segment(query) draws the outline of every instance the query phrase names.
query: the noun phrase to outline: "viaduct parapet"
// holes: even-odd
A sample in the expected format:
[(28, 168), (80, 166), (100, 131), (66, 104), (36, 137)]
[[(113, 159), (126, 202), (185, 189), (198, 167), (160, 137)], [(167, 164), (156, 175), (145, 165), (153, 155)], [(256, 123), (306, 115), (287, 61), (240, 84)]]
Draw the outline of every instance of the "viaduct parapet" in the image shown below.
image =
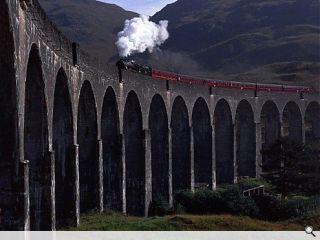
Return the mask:
[(0, 111), (0, 230), (52, 230), (79, 223), (80, 215), (91, 210), (103, 211), (107, 208), (131, 215), (147, 215), (150, 203), (156, 198), (165, 198), (171, 205), (173, 192), (182, 189), (194, 190), (198, 185), (205, 185), (214, 190), (217, 185), (224, 183), (234, 183), (241, 177), (259, 177), (263, 160), (259, 151), (268, 146), (281, 136), (288, 136), (295, 141), (306, 142), (320, 138), (319, 93), (291, 93), (242, 91), (237, 89), (211, 88), (171, 82), (164, 81), (123, 70), (121, 83), (117, 67), (100, 64), (61, 34), (49, 20), (36, 0), (0, 0), (0, 7)]

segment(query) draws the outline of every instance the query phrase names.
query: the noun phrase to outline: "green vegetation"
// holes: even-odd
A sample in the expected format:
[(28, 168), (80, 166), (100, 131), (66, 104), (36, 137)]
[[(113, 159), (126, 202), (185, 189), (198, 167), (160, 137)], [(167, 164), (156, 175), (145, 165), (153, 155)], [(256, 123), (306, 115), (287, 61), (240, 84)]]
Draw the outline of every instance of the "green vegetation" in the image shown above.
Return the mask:
[(253, 199), (249, 197), (244, 197), (240, 188), (236, 185), (230, 185), (223, 188), (221, 188), (215, 191), (205, 190), (201, 190), (193, 192), (187, 191), (183, 191), (175, 193), (175, 209), (181, 209), (187, 213), (198, 214), (220, 214), (224, 213), (241, 215), (246, 216), (257, 216), (259, 211), (259, 210)]
[(320, 193), (320, 162), (318, 145), (314, 143), (308, 146), (291, 141), (285, 137), (276, 142), (267, 149), (262, 151), (262, 155), (267, 159), (262, 166), (263, 173), (262, 176), (272, 187), (273, 192), (281, 194), (282, 199), (284, 199), (288, 196), (293, 195), (311, 196)]
[(150, 203), (149, 214), (151, 216), (161, 216), (168, 215), (174, 213), (174, 209), (171, 207), (166, 199), (162, 197), (158, 197), (157, 199), (153, 200), (151, 204)]
[[(101, 214), (88, 214), (83, 216), (81, 220), (81, 226), (70, 230), (159, 230), (167, 231), (196, 230), (302, 230), (306, 224), (320, 229), (320, 197), (317, 184), (313, 181), (318, 177), (313, 174), (319, 170), (319, 145), (315, 143), (305, 146), (283, 139), (263, 152), (268, 158), (269, 164), (265, 169), (264, 179), (244, 179), (233, 185), (222, 185), (215, 191), (208, 190), (184, 191), (179, 191), (174, 194), (174, 206), (170, 207), (166, 201), (160, 197), (153, 202), (150, 207), (150, 218), (127, 217), (113, 212)], [(264, 185), (266, 194), (262, 195), (244, 196), (242, 191)]]
[(182, 213), (195, 214), (230, 214), (240, 216), (248, 216), (263, 220), (272, 221), (287, 220), (316, 213), (316, 212), (320, 211), (320, 195), (308, 197), (302, 196), (293, 196), (286, 199), (282, 199), (274, 195), (267, 194), (258, 196), (246, 197), (242, 195), (241, 187), (239, 185), (229, 186), (224, 189), (219, 189), (213, 192), (208, 190), (203, 190), (194, 192), (186, 191), (182, 191), (175, 194), (175, 205), (174, 210), (170, 211), (180, 214)]
[(254, 196), (253, 199), (259, 210), (258, 218), (263, 220), (274, 221), (293, 219), (298, 217), (305, 216), (316, 213), (320, 210), (320, 195), (311, 197), (307, 197), (297, 196), (293, 197), (283, 200), (275, 196), (271, 195), (264, 195), (260, 196)]
[(143, 218), (133, 217), (127, 217), (120, 214), (109, 212), (110, 213), (98, 214), (90, 214), (84, 215), (81, 219), (81, 225), (77, 228), (70, 228), (66, 230), (81, 231), (93, 231), (97, 230), (104, 231), (182, 231), (225, 231), (229, 230), (240, 231), (248, 230), (273, 231), (302, 230), (307, 225), (312, 225), (316, 229), (320, 229), (320, 213), (289, 221), (275, 222), (269, 222), (255, 219), (243, 216), (221, 215), (175, 215), (160, 217)]

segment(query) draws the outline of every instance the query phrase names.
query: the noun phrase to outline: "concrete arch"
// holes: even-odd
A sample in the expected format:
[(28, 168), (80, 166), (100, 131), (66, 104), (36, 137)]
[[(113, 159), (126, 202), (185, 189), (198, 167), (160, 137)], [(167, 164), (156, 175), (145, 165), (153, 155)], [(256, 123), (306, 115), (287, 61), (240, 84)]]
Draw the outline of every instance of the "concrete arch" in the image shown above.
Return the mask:
[(99, 163), (97, 149), (98, 149), (97, 130), (97, 115), (95, 99), (91, 85), (89, 81), (84, 81), (81, 89), (78, 106), (77, 136), (79, 147), (79, 165), (80, 187), (80, 212), (86, 212), (94, 209), (98, 207), (99, 191)]
[(11, 24), (8, 6), (5, 0), (0, 2), (0, 24), (1, 28), (0, 45), (0, 86), (1, 84), (0, 93), (0, 122), (1, 126), (0, 135), (0, 205), (2, 222), (0, 228), (0, 230), (11, 230), (15, 227), (12, 224), (12, 219), (16, 220), (15, 210), (12, 204), (14, 201), (12, 194), (14, 191), (14, 179), (16, 176), (16, 167), (15, 152), (17, 148), (17, 98), (15, 75), (15, 61), (14, 57), (15, 49), (13, 36), (11, 30)]
[(236, 154), (237, 164), (237, 177), (256, 177), (256, 163), (255, 158), (256, 148), (256, 144), (255, 135), (256, 137), (254, 118), (254, 113), (252, 108), (249, 102), (245, 100), (241, 100), (238, 106), (236, 113), (236, 150), (237, 156)]
[(157, 94), (152, 99), (150, 107), (149, 116), (149, 124), (151, 136), (151, 161), (152, 183), (152, 200), (165, 200), (169, 201), (169, 160), (168, 137), (168, 118), (165, 104), (161, 96)]
[(58, 72), (56, 79), (54, 94), (53, 121), (53, 148), (55, 152), (55, 198), (56, 220), (56, 226), (58, 229), (66, 225), (72, 221), (75, 214), (75, 165), (73, 155), (73, 128), (72, 107), (71, 100), (68, 88), (68, 79), (62, 67)]
[(215, 148), (216, 170), (216, 178), (217, 184), (230, 183), (234, 183), (234, 135), (232, 115), (230, 107), (228, 103), (225, 99), (221, 99), (217, 102), (214, 113), (215, 143)]
[(108, 87), (105, 93), (103, 103), (102, 109), (101, 126), (101, 133), (103, 144), (103, 174), (104, 204), (105, 208), (116, 210), (121, 210), (122, 204), (121, 205), (122, 197), (122, 178), (121, 143), (120, 128), (118, 107), (115, 93), (112, 87)]
[(173, 191), (191, 188), (191, 164), (190, 141), (190, 131), (188, 111), (186, 104), (182, 97), (179, 96), (175, 98), (173, 103), (171, 117), (172, 148), (172, 185)]
[(42, 70), (42, 64), (37, 46), (34, 44), (31, 49), (28, 61), (25, 90), (25, 102), (24, 145), (25, 159), (30, 160), (30, 224), (31, 230), (39, 230), (50, 229), (51, 225), (51, 204), (50, 200), (47, 196), (51, 196), (51, 188), (50, 169), (51, 166), (48, 151), (48, 133), (47, 110), (47, 106), (45, 98), (45, 89)]
[[(123, 89), (123, 91), (120, 96), (123, 96), (123, 100), (121, 103), (119, 102), (120, 117), (121, 117), (121, 113), (120, 104), (122, 107), (122, 115), (124, 114), (125, 101), (130, 93), (134, 92), (139, 100), (139, 104), (141, 109), (142, 119), (143, 126), (141, 127), (144, 129), (149, 129), (148, 122), (148, 118), (150, 114), (150, 106), (152, 99), (153, 95), (153, 91), (149, 91), (147, 95), (143, 90), (142, 86), (137, 87), (136, 85), (130, 83), (130, 85), (128, 82), (128, 86), (122, 85)], [(138, 78), (137, 81), (140, 81), (140, 78)], [(123, 120), (123, 116), (122, 116), (122, 120)]]
[[(90, 92), (92, 92), (92, 94), (94, 101), (94, 106), (97, 113), (97, 111), (99, 107), (97, 103), (97, 96), (95, 94), (95, 88), (94, 90), (95, 85), (92, 79), (88, 78), (83, 78), (85, 79), (79, 78), (82, 79), (82, 80), (78, 87), (76, 88), (78, 89), (77, 94), (75, 100), (76, 101), (78, 102), (78, 106), (79, 104), (81, 95), (81, 91), (82, 91), (85, 85), (87, 85), (86, 88), (89, 87), (90, 87)], [(79, 109), (79, 106), (78, 107)], [(100, 107), (101, 109), (101, 106)]]
[[(260, 113), (261, 133), (261, 139), (262, 149), (266, 149), (269, 147), (279, 139), (281, 134), (280, 114), (276, 104), (273, 101), (269, 100), (264, 103)], [(264, 163), (268, 160), (264, 158), (264, 155), (262, 155), (262, 163)]]
[(287, 137), (291, 140), (297, 142), (302, 142), (302, 117), (300, 109), (298, 105), (298, 104), (293, 101), (289, 101), (286, 105), (283, 111), (282, 124), (283, 131), (282, 133), (284, 137)]
[(126, 167), (125, 171), (126, 179), (126, 210), (128, 214), (143, 216), (145, 209), (145, 157), (143, 139), (144, 141), (143, 132), (142, 113), (140, 103), (138, 98), (135, 92), (131, 91), (128, 95), (126, 101), (124, 111), (124, 118), (123, 123), (125, 146), (125, 163)]
[(194, 168), (195, 182), (195, 186), (205, 184), (212, 187), (212, 179), (213, 175), (212, 168), (212, 130), (209, 109), (205, 100), (199, 97), (194, 105), (192, 115), (192, 123), (194, 151)]
[(213, 116), (213, 120), (212, 120), (214, 123), (214, 118), (215, 110), (217, 107), (218, 103), (225, 105), (230, 111), (232, 119), (232, 124), (236, 123), (235, 122), (236, 111), (237, 109), (238, 104), (238, 100), (235, 101), (229, 97), (223, 96), (218, 96), (218, 97), (214, 99), (214, 103), (212, 107), (213, 112), (212, 114)]
[(146, 129), (150, 129), (149, 120), (151, 112), (151, 107), (150, 109), (153, 100), (155, 99), (153, 98), (161, 98), (161, 99), (164, 104), (165, 110), (166, 110), (165, 114), (167, 115), (168, 121), (168, 126), (169, 128), (170, 110), (170, 100), (168, 100), (168, 96), (167, 94), (163, 94), (160, 90), (160, 92), (156, 92), (156, 90), (150, 97), (150, 101), (149, 98), (146, 102), (146, 104), (149, 104), (149, 108), (148, 106), (146, 110), (145, 109), (146, 115), (146, 120), (144, 124)]
[(305, 114), (305, 133), (306, 143), (310, 143), (314, 141), (320, 140), (320, 107), (319, 103), (318, 103), (314, 101), (314, 102), (309, 103), (306, 109)]

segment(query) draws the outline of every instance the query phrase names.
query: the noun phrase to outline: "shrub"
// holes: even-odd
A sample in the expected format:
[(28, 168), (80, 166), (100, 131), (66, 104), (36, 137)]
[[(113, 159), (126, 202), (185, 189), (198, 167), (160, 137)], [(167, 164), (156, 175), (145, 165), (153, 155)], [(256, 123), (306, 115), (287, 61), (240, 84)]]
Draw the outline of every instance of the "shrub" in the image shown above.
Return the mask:
[(179, 192), (175, 195), (175, 202), (181, 204), (187, 212), (197, 214), (219, 213), (223, 212), (224, 206), (223, 208), (224, 204), (222, 197), (222, 191), (220, 190), (215, 191), (205, 190), (200, 190), (193, 193), (189, 191), (185, 191)]
[(259, 217), (266, 220), (280, 220), (281, 218), (281, 200), (278, 198), (274, 196), (270, 195), (261, 195), (259, 196), (253, 196), (252, 198), (255, 202), (259, 209)]
[(164, 197), (160, 196), (152, 201), (149, 208), (149, 215), (152, 216), (162, 216), (166, 215), (171, 214), (173, 213), (173, 209), (169, 204), (168, 202)]
[(186, 211), (187, 208), (190, 211), (189, 209), (192, 209), (193, 201), (193, 196), (192, 192), (186, 190), (183, 190), (175, 192), (174, 197), (174, 207), (176, 212), (177, 207), (181, 207)]
[(225, 204), (225, 208), (226, 212), (241, 215), (253, 216), (257, 216), (259, 212), (259, 209), (255, 202), (252, 198), (243, 196), (242, 192), (238, 186), (234, 185), (235, 186), (230, 186), (226, 188), (224, 192), (222, 194), (222, 199)]
[(174, 208), (174, 212), (177, 214), (182, 214), (186, 213), (186, 209), (185, 208), (182, 204), (178, 203), (176, 203)]
[(205, 190), (201, 190), (193, 192), (187, 191), (181, 191), (176, 193), (174, 199), (174, 208), (177, 213), (183, 213), (185, 212), (195, 214), (212, 214), (229, 213), (238, 215), (242, 215), (261, 218), (267, 220), (284, 220), (301, 216), (319, 211), (320, 207), (320, 196), (306, 197), (296, 196), (290, 199), (282, 200), (279, 197), (271, 195), (264, 195), (249, 197), (243, 196), (241, 188), (239, 185), (230, 185), (215, 191)]
[(278, 198), (274, 196), (268, 195), (261, 196), (254, 196), (253, 198), (260, 210), (259, 217), (264, 219), (271, 220), (282, 220), (299, 217), (304, 215), (309, 214), (316, 212), (320, 209), (320, 196), (314, 196), (309, 198), (303, 197), (295, 197), (291, 199), (287, 199), (282, 201)]
[(254, 201), (250, 198), (243, 196), (241, 190), (236, 186), (231, 187), (227, 187), (226, 189), (213, 191), (207, 190), (200, 190), (193, 193), (189, 191), (180, 191), (175, 194), (175, 209), (178, 204), (183, 206), (186, 212), (196, 214), (208, 214), (231, 213), (235, 214), (244, 215), (254, 216), (258, 215), (259, 210)]

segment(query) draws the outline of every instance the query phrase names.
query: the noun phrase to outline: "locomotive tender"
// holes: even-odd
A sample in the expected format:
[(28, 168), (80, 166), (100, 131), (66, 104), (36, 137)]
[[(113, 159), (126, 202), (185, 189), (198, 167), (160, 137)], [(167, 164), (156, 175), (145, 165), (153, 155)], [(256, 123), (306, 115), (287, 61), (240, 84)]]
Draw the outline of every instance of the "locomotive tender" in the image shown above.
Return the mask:
[(315, 89), (311, 87), (303, 86), (294, 86), (275, 84), (265, 84), (244, 82), (228, 81), (215, 80), (209, 79), (205, 79), (183, 75), (171, 72), (164, 71), (155, 69), (148, 66), (144, 66), (135, 62), (136, 61), (130, 60), (121, 59), (116, 63), (117, 68), (118, 67), (120, 74), (122, 70), (130, 70), (141, 74), (150, 76), (154, 78), (169, 81), (174, 81), (183, 83), (188, 84), (200, 85), (207, 86), (211, 88), (230, 88), (242, 90), (251, 90), (257, 92), (276, 92), (293, 93), (293, 92), (302, 94), (305, 93), (314, 93)]

